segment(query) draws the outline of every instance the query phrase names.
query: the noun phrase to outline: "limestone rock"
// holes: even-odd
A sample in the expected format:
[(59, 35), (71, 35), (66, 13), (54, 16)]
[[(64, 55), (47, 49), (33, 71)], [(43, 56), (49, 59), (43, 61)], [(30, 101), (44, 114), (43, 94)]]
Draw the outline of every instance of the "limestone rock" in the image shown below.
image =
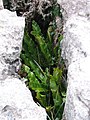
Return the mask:
[(46, 114), (45, 109), (40, 106), (37, 105), (33, 100), (31, 93), (25, 85), (25, 83), (20, 80), (17, 75), (16, 72), (19, 68), (20, 66), (20, 58), (19, 58), (22, 47), (23, 33), (24, 35), (25, 19), (22, 17), (17, 17), (16, 13), (14, 12), (10, 12), (9, 10), (3, 9), (4, 10), (0, 10), (0, 120), (46, 120)]
[[(4, 8), (6, 8), (12, 11), (16, 11), (16, 12), (18, 16), (23, 16), (27, 19), (25, 19), (26, 21), (26, 25), (24, 26), (28, 29), (27, 30), (29, 33), (30, 34), (32, 27), (32, 20), (35, 20), (37, 22), (41, 29), (43, 34), (46, 34), (48, 27), (49, 23), (52, 22), (52, 21), (54, 18), (52, 11), (53, 8), (58, 7), (56, 8), (60, 9), (58, 3), (57, 5), (57, 1), (55, 0), (3, 0), (4, 2)], [(57, 11), (56, 12), (57, 14)]]
[(34, 102), (32, 98), (32, 96), (29, 90), (27, 89), (29, 88), (26, 88), (25, 84), (21, 82), (18, 78), (11, 77), (7, 77), (5, 81), (4, 82), (0, 82), (0, 120), (7, 120), (5, 119), (10, 120), (46, 120), (46, 113), (44, 109), (40, 106), (39, 106), (35, 103)]
[(76, 14), (80, 16), (82, 16), (89, 17), (90, 19), (90, 0), (57, 0), (61, 7), (62, 7), (62, 11), (64, 19), (67, 20), (67, 18), (68, 18), (74, 14)]
[(3, 4), (2, 0), (0, 0), (0, 10), (3, 9)]
[[(4, 77), (8, 75), (9, 74), (14, 74), (17, 70), (19, 68), (20, 64), (19, 65), (20, 61), (19, 58), (22, 46), (22, 41), (24, 32), (24, 28), (25, 24), (24, 18), (21, 18), (17, 17), (15, 12), (10, 12), (9, 10), (3, 9), (4, 10), (0, 10), (0, 77), (2, 74), (2, 77)], [(0, 78), (1, 80), (1, 76)]]
[(67, 66), (68, 65), (72, 64), (71, 63), (81, 59), (82, 58), (86, 57), (86, 56), (90, 55), (90, 47), (89, 49), (90, 37), (89, 39), (90, 35), (89, 33), (90, 31), (90, 22), (86, 17), (76, 16), (78, 15), (74, 15), (70, 17), (67, 21), (65, 25), (63, 31), (64, 29), (65, 34), (64, 35), (64, 40), (62, 42), (62, 54), (63, 58), (68, 60)]
[(89, 71), (90, 65), (90, 0), (58, 0), (62, 8), (63, 13), (65, 22), (64, 25), (63, 34), (64, 32), (64, 39), (63, 39), (61, 44), (62, 50), (62, 56), (65, 61), (68, 71), (68, 75), (67, 73), (68, 79), (67, 78), (68, 83), (67, 94), (63, 120), (90, 120), (90, 75)]
[(83, 18), (76, 16), (72, 16), (72, 18), (68, 19), (67, 24), (66, 22), (65, 30), (64, 39), (62, 42), (62, 55), (65, 61), (66, 61), (66, 65), (68, 69), (68, 82), (67, 95), (65, 109), (65, 113), (66, 119), (64, 120), (90, 120), (89, 109), (90, 111), (89, 103), (90, 105), (90, 75), (89, 71), (90, 63), (90, 46), (89, 48), (90, 40), (90, 21), (87, 20), (87, 18)]

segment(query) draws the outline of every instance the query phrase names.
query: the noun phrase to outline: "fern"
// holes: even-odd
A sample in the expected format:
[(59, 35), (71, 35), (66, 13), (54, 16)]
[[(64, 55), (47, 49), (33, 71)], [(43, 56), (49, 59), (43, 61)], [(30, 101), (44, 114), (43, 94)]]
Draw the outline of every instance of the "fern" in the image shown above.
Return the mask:
[(58, 41), (56, 46), (53, 46), (54, 39), (53, 37), (55, 32), (53, 26), (50, 26), (48, 27), (46, 39), (44, 37), (38, 24), (34, 21), (32, 23), (32, 28), (31, 35), (34, 37), (31, 37), (25, 32), (23, 44), (23, 49), (21, 55), (24, 65), (23, 66), (23, 72), (25, 72), (28, 83), (27, 85), (31, 90), (35, 91), (36, 95), (37, 96), (34, 96), (43, 107), (45, 107), (47, 112), (51, 119), (51, 120), (56, 119), (56, 118), (61, 119), (63, 111), (63, 109), (65, 101), (65, 91), (66, 90), (62, 89), (62, 85), (63, 67), (60, 68), (58, 64), (61, 58), (60, 57), (60, 42), (62, 38), (62, 36), (58, 36)]

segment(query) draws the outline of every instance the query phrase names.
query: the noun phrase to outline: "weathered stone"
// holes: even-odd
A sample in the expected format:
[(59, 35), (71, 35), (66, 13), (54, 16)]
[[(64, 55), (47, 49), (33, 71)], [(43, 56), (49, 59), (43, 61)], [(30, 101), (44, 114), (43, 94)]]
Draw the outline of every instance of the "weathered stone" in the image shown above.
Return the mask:
[(58, 1), (62, 7), (62, 10), (63, 8), (65, 14), (63, 14), (66, 22), (65, 22), (63, 31), (64, 33), (64, 38), (62, 41), (61, 48), (62, 46), (62, 57), (64, 58), (66, 65), (68, 69), (68, 75), (67, 73), (68, 79), (68, 84), (66, 101), (63, 120), (90, 120), (90, 75), (89, 71), (90, 65), (90, 0), (58, 0)]
[(90, 99), (90, 80), (89, 82), (90, 77), (89, 70), (88, 72), (90, 65), (89, 67), (90, 54), (90, 50), (89, 46), (90, 42), (90, 22), (85, 18), (82, 19), (81, 17), (73, 16), (70, 20), (68, 19), (65, 30), (66, 31), (64, 39), (62, 45), (63, 46), (62, 51), (62, 55), (65, 60), (67, 60), (66, 64), (68, 68), (68, 83), (67, 96), (65, 110), (66, 120), (81, 120), (79, 119), (85, 120), (90, 120), (88, 112), (90, 108), (89, 109)]
[(0, 11), (0, 76), (1, 74), (2, 78), (6, 76), (5, 75), (7, 76), (7, 74), (14, 74), (16, 72), (20, 65), (19, 62), (19, 58), (22, 46), (22, 41), (24, 30), (24, 25), (25, 23), (24, 18), (21, 18), (17, 17), (15, 12), (12, 12), (12, 13), (9, 11), (5, 9), (1, 10)]
[[(26, 21), (26, 25), (25, 25), (27, 30), (29, 33), (30, 34), (32, 27), (32, 20), (35, 20), (39, 25), (41, 29), (43, 34), (46, 34), (49, 23), (54, 19), (54, 16), (51, 14), (53, 14), (52, 10), (55, 9), (57, 8), (55, 8), (56, 6), (59, 10), (60, 9), (58, 3), (57, 5), (57, 0), (3, 0), (4, 2), (4, 8), (6, 8), (12, 11), (16, 11), (18, 16), (23, 16), (27, 19), (25, 19)], [(57, 10), (56, 13), (57, 15)]]
[(76, 14), (76, 15), (90, 18), (90, 0), (57, 0), (60, 5), (62, 8), (62, 13), (65, 21), (66, 19), (67, 21), (67, 17), (68, 18), (74, 14)]
[(25, 84), (21, 82), (18, 78), (12, 77), (7, 77), (5, 81), (0, 83), (0, 120), (7, 120), (5, 119), (10, 120), (46, 120), (46, 114), (45, 110), (41, 107), (39, 106), (35, 103), (34, 102), (32, 98), (32, 96), (29, 90), (27, 89), (29, 88), (26, 88)]
[(3, 9), (3, 4), (2, 0), (0, 0), (0, 10)]
[(17, 17), (16, 13), (14, 12), (10, 12), (9, 10), (3, 9), (4, 10), (0, 10), (0, 120), (39, 120), (46, 120), (46, 114), (45, 109), (37, 105), (33, 100), (31, 93), (25, 85), (25, 83), (20, 80), (16, 72), (20, 66), (20, 62), (19, 58), (22, 46), (23, 34), (24, 34), (25, 20), (23, 17)]

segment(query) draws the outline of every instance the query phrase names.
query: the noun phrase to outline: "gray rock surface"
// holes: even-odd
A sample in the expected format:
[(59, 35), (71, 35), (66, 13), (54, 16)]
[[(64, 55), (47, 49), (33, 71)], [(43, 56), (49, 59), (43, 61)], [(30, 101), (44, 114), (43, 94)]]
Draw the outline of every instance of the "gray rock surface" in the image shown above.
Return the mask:
[(46, 120), (46, 114), (45, 109), (40, 106), (37, 105), (33, 100), (31, 93), (25, 85), (25, 83), (19, 79), (16, 73), (20, 66), (20, 58), (19, 58), (22, 46), (23, 34), (24, 34), (25, 20), (23, 17), (17, 17), (17, 16), (15, 12), (10, 12), (9, 10), (3, 9), (4, 10), (0, 10), (0, 120)]
[(66, 102), (64, 112), (63, 120), (90, 120), (90, 71), (89, 73), (90, 65), (90, 0), (58, 0), (63, 10), (64, 20), (65, 20), (63, 32), (64, 32), (64, 38), (61, 45), (62, 47), (62, 57), (64, 58), (68, 71), (68, 75), (67, 73), (68, 79), (68, 84)]
[(0, 10), (3, 9), (3, 4), (2, 0), (0, 0)]
[(60, 5), (62, 7), (62, 11), (64, 19), (64, 20), (68, 20), (66, 19), (73, 15), (75, 14), (82, 17), (86, 17), (90, 18), (90, 0), (57, 0), (57, 1)]
[[(29, 33), (30, 35), (32, 28), (32, 20), (35, 20), (37, 22), (41, 29), (43, 34), (46, 34), (48, 27), (49, 23), (52, 22), (53, 18), (54, 20), (53, 11), (52, 13), (53, 8), (57, 7), (59, 10), (59, 5), (58, 5), (56, 0), (3, 0), (4, 8), (9, 9), (11, 11), (16, 11), (17, 15), (20, 16), (24, 16), (25, 18), (26, 23), (25, 28), (26, 26), (27, 30)], [(61, 18), (58, 18), (60, 19), (62, 18), (60, 16), (56, 15)], [(56, 13), (57, 14), (57, 10)]]
[(18, 69), (20, 65), (20, 63), (19, 65), (20, 61), (19, 58), (22, 46), (22, 41), (24, 30), (25, 23), (24, 18), (21, 18), (17, 17), (15, 12), (11, 12), (5, 9), (1, 10), (0, 11), (0, 79), (7, 76), (9, 74), (15, 74), (15, 73)]

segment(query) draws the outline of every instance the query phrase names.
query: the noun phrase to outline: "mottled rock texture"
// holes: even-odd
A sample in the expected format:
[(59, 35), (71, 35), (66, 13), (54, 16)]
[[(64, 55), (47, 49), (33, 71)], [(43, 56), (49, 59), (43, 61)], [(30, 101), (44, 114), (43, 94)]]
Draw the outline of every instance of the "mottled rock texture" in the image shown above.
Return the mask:
[(0, 10), (3, 9), (3, 2), (4, 1), (0, 0)]
[[(30, 34), (32, 27), (32, 20), (35, 20), (39, 25), (41, 29), (43, 34), (46, 34), (48, 26), (51, 21), (53, 21), (54, 17), (52, 14), (53, 14), (52, 11), (53, 7), (55, 10), (56, 5), (58, 7), (60, 6), (58, 5), (56, 0), (3, 0), (4, 2), (4, 7), (12, 11), (16, 11), (17, 15), (20, 16), (24, 16), (26, 21), (26, 28)], [(57, 11), (56, 12), (57, 14)]]
[(0, 10), (0, 120), (46, 120), (46, 114), (45, 109), (39, 106), (33, 101), (31, 93), (25, 85), (25, 83), (21, 81), (18, 77), (17, 73), (16, 73), (20, 66), (20, 58), (19, 58), (22, 46), (23, 34), (24, 34), (25, 20), (23, 17), (17, 17), (16, 13), (14, 12), (10, 12), (9, 10), (3, 9), (4, 10)]
[(68, 75), (67, 73), (68, 79), (68, 84), (66, 102), (64, 112), (63, 120), (90, 120), (90, 71), (89, 73), (90, 65), (90, 0), (58, 0), (58, 3), (61, 5), (63, 13), (64, 20), (65, 20), (63, 32), (64, 34), (64, 38), (61, 45), (62, 47), (62, 57), (64, 58), (68, 71)]
[(62, 7), (62, 11), (64, 19), (64, 20), (68, 20), (66, 19), (73, 15), (75, 14), (82, 17), (84, 17), (88, 18), (86, 17), (90, 18), (90, 0), (57, 0), (61, 7)]

